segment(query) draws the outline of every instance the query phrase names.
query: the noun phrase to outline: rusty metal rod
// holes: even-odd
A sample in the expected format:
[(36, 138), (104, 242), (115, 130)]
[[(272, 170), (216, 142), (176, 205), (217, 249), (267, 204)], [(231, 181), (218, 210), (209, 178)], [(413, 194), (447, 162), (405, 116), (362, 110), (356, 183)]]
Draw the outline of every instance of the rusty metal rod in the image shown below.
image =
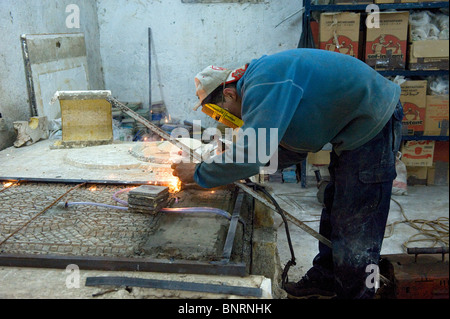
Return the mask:
[(45, 255), (33, 254), (10, 254), (0, 253), (0, 266), (13, 267), (20, 267), (43, 268), (65, 269), (69, 264), (76, 264), (80, 269), (87, 270), (126, 271), (158, 272), (169, 273), (220, 275), (229, 276), (238, 276), (242, 277), (247, 276), (246, 264), (239, 262), (232, 262), (224, 264), (219, 262), (213, 262), (186, 260), (177, 260), (159, 259), (140, 257), (131, 258), (123, 257), (90, 256)]
[(17, 233), (28, 225), (38, 217), (44, 213), (49, 209), (56, 204), (65, 196), (72, 191), (86, 184), (87, 183), (81, 183), (71, 188), (57, 199), (54, 201), (40, 212), (34, 216), (27, 222), (7, 236), (4, 240), (0, 242), (0, 246)]

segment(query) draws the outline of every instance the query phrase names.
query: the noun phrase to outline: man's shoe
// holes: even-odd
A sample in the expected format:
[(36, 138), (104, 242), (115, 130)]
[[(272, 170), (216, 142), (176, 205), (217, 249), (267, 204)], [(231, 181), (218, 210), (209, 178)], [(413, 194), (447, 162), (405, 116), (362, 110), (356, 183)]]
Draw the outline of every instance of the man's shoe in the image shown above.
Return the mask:
[(284, 289), (287, 293), (287, 297), (290, 299), (332, 299), (336, 297), (336, 293), (334, 291), (334, 285), (332, 280), (325, 280), (321, 278), (319, 272), (313, 268), (306, 273), (299, 282), (289, 282), (284, 285)]

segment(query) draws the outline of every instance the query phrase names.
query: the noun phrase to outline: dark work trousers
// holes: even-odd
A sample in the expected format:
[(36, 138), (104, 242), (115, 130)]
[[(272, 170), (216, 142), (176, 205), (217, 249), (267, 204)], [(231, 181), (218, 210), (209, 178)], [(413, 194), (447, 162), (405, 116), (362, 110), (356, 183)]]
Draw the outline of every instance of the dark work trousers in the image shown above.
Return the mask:
[[(332, 241), (332, 249), (319, 242), (319, 252), (313, 261), (313, 267), (322, 274), (322, 279), (333, 281), (338, 298), (349, 299), (369, 299), (374, 297), (375, 290), (368, 277), (373, 274), (374, 266), (378, 265), (380, 253), (389, 211), (393, 180), (396, 176), (395, 165), (396, 154), (400, 147), (403, 112), (402, 106), (399, 101), (392, 117), (378, 135), (362, 146), (350, 151), (343, 151), (339, 156), (332, 150), (329, 168), (330, 176), (330, 182), (326, 188), (324, 196), (324, 207), (322, 211), (319, 233)], [(285, 166), (282, 162), (284, 157), (292, 164), (294, 155), (287, 153), (283, 156), (279, 150), (279, 166)], [(304, 154), (299, 154), (299, 159), (304, 158)]]

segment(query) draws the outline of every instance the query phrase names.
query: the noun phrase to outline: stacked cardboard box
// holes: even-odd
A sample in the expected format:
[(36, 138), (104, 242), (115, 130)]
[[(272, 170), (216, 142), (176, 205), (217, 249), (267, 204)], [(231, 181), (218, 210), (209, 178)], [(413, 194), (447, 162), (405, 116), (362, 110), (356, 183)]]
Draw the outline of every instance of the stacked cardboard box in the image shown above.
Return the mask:
[(434, 149), (435, 141), (425, 140), (427, 141), (406, 141), (403, 146), (401, 151), (402, 153), (402, 160), (406, 166), (416, 166), (425, 167), (432, 166), (433, 160)]
[(449, 181), (449, 141), (435, 141), (435, 147), (433, 159), (433, 164), (431, 167), (427, 167), (427, 185), (448, 185)]
[(424, 135), (431, 136), (449, 136), (449, 95), (430, 95), (426, 97), (426, 113), (424, 131)]
[(409, 57), (408, 70), (449, 70), (449, 40), (423, 40), (419, 41), (412, 41), (409, 45)]
[[(449, 99), (448, 95), (426, 95), (427, 81), (406, 81), (402, 86), (402, 91), (401, 100), (403, 104), (405, 116), (403, 123), (407, 126), (409, 135), (440, 136), (449, 136)], [(408, 184), (413, 185), (448, 185), (448, 173), (449, 169), (448, 160), (448, 142), (430, 141), (409, 141), (404, 143), (401, 152), (404, 154), (402, 160), (407, 167)]]
[[(413, 71), (420, 70), (449, 70), (449, 50), (448, 29), (447, 32), (447, 40), (444, 31), (448, 26), (448, 18), (445, 24), (445, 14), (427, 11), (421, 11), (419, 12), (412, 12), (410, 19), (415, 22), (409, 25), (408, 61), (408, 69)], [(418, 2), (427, 2), (422, 0)]]
[(416, 185), (414, 184), (426, 185), (428, 167), (432, 167), (433, 163), (433, 159), (434, 151), (435, 141), (408, 141), (403, 144), (401, 151), (402, 153), (402, 160), (405, 164), (407, 168), (407, 179), (409, 185)]
[(322, 13), (320, 17), (320, 31), (319, 29), (320, 43), (319, 48), (325, 50), (337, 52), (352, 56), (358, 58), (359, 48), (360, 13), (350, 12), (336, 12), (332, 13)]
[(382, 12), (378, 14), (379, 18), (379, 27), (375, 23), (372, 27), (368, 27), (366, 33), (365, 62), (377, 70), (386, 70), (405, 69), (406, 65), (406, 54), (407, 46), (408, 26), (409, 12)]
[(408, 135), (418, 135), (420, 136), (424, 134), (425, 120), (426, 116), (427, 96), (427, 81), (405, 81), (401, 86), (401, 95), (400, 99), (402, 103), (403, 107), (404, 113), (403, 125), (407, 128)]

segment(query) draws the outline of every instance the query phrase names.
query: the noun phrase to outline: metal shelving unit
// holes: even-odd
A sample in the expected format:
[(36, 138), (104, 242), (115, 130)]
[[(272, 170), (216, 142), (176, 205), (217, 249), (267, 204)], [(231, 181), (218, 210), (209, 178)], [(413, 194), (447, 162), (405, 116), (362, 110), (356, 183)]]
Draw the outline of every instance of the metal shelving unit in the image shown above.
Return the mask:
[[(394, 9), (403, 10), (423, 10), (430, 9), (449, 8), (449, 2), (441, 2), (431, 2), (409, 3), (403, 3), (381, 4), (376, 4), (380, 10), (390, 10)], [(311, 4), (311, 0), (304, 0), (305, 6), (305, 14), (309, 14), (313, 11), (327, 12), (350, 11), (365, 11), (368, 5), (368, 4), (350, 5), (336, 5), (332, 4), (328, 5), (317, 5)]]
[(448, 75), (449, 70), (421, 70), (417, 71), (405, 70), (389, 70), (385, 71), (378, 71), (381, 75), (386, 76), (394, 76), (398, 75), (407, 77), (416, 76), (422, 77), (433, 76), (443, 76)]
[(402, 140), (409, 141), (427, 140), (440, 141), (449, 141), (449, 136), (414, 136), (408, 135), (402, 137)]
[[(366, 11), (368, 4), (362, 4), (348, 5), (344, 4), (340, 5), (331, 4), (327, 5), (315, 5), (311, 3), (311, 0), (304, 0), (305, 11), (304, 12), (304, 27), (307, 26), (303, 33), (308, 37), (310, 32), (311, 13), (314, 11), (325, 12), (356, 11)], [(394, 9), (399, 10), (425, 10), (432, 9), (449, 8), (449, 2), (441, 1), (435, 2), (402, 3), (380, 4), (376, 4), (381, 11)], [(422, 70), (418, 71), (404, 70), (387, 70), (385, 71), (377, 71), (384, 76), (394, 76), (417, 77), (440, 76), (448, 75), (449, 70), (428, 70), (430, 71)], [(449, 141), (449, 136), (404, 136), (402, 140), (424, 140)], [(303, 40), (307, 38), (300, 39), (299, 48)], [(310, 38), (309, 41), (303, 41), (305, 43), (311, 43)], [(310, 47), (315, 47), (312, 41), (313, 46), (307, 45)]]
[[(299, 42), (298, 47), (304, 47), (315, 48), (314, 42), (311, 31), (310, 24), (312, 17), (312, 12), (316, 11), (321, 12), (359, 11), (366, 11), (368, 4), (347, 4), (349, 5), (343, 4), (338, 5), (334, 4), (324, 5), (315, 5), (311, 3), (311, 0), (304, 0), (304, 5), (305, 9), (303, 13), (303, 31)], [(449, 8), (449, 2), (441, 1), (437, 1), (435, 2), (401, 3), (381, 4), (376, 4), (381, 12), (385, 10), (424, 10), (445, 8)], [(424, 71), (396, 70), (388, 70), (384, 71), (377, 71), (384, 76), (395, 76), (416, 77), (439, 76), (448, 75), (448, 70)], [(402, 136), (403, 141), (420, 140), (449, 141), (449, 136)], [(306, 160), (302, 165), (302, 187), (307, 187), (304, 179), (306, 176)]]

